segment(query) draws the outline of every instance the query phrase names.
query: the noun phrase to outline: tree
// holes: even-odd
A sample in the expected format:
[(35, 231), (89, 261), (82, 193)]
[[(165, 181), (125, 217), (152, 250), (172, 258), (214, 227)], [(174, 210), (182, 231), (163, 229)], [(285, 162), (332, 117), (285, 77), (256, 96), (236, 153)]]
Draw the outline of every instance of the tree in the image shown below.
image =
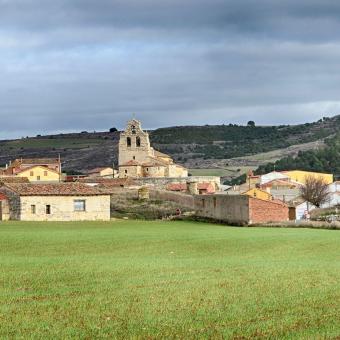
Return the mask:
[(250, 127), (255, 127), (255, 122), (253, 121), (248, 121), (247, 126)]
[(113, 127), (111, 128), (110, 128), (109, 132), (112, 133), (118, 131), (117, 128)]
[(319, 207), (324, 203), (325, 203), (330, 200), (329, 199), (330, 194), (328, 186), (324, 180), (322, 178), (314, 176), (308, 176), (305, 181), (305, 185), (300, 188), (300, 194), (303, 199), (311, 203), (317, 207)]

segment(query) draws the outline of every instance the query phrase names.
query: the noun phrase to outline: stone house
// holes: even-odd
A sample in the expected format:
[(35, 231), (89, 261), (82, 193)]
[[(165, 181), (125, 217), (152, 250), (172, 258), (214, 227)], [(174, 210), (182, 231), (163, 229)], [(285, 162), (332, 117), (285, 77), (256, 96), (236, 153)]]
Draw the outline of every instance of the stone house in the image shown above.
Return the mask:
[(182, 166), (174, 163), (173, 159), (169, 156), (156, 150), (150, 145), (149, 134), (141, 128), (141, 123), (137, 120), (134, 119), (129, 121), (125, 130), (120, 134), (119, 149), (119, 176), (120, 178), (161, 177), (188, 177), (188, 170)]
[(55, 183), (51, 184), (13, 183), (5, 183), (0, 188), (0, 193), (7, 198), (9, 209), (9, 217), (11, 220), (34, 221), (74, 221), (97, 220), (110, 220), (110, 195), (103, 193), (99, 188), (95, 188), (81, 183)]
[(98, 167), (87, 171), (87, 176), (93, 178), (91, 177), (110, 178), (114, 178), (115, 172), (113, 168), (111, 167)]

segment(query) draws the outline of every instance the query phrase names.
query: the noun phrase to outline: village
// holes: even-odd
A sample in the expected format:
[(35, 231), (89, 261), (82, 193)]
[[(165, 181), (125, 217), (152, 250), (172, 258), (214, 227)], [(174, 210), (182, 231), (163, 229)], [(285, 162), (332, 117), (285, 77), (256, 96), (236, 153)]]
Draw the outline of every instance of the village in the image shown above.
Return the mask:
[[(297, 169), (288, 171), (275, 171), (261, 175), (248, 174), (246, 183), (238, 186), (227, 186), (222, 184), (219, 176), (190, 176), (188, 170), (175, 162), (171, 157), (154, 149), (150, 144), (149, 133), (143, 130), (140, 121), (133, 119), (128, 122), (125, 130), (120, 134), (119, 147), (119, 163), (117, 169), (99, 166), (82, 175), (69, 175), (63, 172), (61, 158), (23, 158), (15, 159), (0, 170), (0, 221), (12, 220), (33, 221), (107, 221), (111, 219), (117, 197), (146, 202), (156, 200), (165, 203), (170, 202), (175, 209), (174, 215), (181, 215), (182, 211), (190, 212), (192, 216), (237, 225), (251, 225), (275, 222), (277, 223), (310, 219), (310, 213), (317, 208), (336, 208), (340, 201), (339, 183), (335, 181), (332, 174), (309, 172)], [(306, 181), (312, 178), (317, 179), (326, 185), (328, 189), (327, 198), (318, 207), (301, 196), (301, 189), (306, 186)]]

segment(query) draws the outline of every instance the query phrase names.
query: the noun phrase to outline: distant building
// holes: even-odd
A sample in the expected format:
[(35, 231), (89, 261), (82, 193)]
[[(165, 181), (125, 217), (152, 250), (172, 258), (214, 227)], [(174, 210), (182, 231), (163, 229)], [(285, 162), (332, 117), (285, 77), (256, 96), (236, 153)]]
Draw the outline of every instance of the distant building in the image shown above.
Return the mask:
[(88, 177), (93, 177), (110, 178), (114, 178), (115, 172), (113, 168), (111, 167), (98, 167), (87, 171), (87, 172)]
[(141, 129), (141, 123), (137, 120), (134, 119), (129, 121), (125, 130), (125, 131), (120, 134), (119, 149), (119, 177), (122, 178), (132, 177), (130, 178), (149, 177), (188, 177), (188, 170), (180, 165), (174, 163), (173, 159), (169, 156), (153, 149), (150, 144), (149, 138), (149, 134)]
[(306, 183), (306, 179), (309, 177), (313, 177), (322, 179), (326, 184), (331, 184), (333, 181), (333, 174), (323, 173), (314, 172), (297, 170), (292, 170), (288, 171), (283, 171), (281, 172), (282, 174), (287, 176), (293, 181), (300, 183), (304, 185)]
[(37, 166), (28, 167), (21, 170), (16, 173), (17, 178), (18, 177), (26, 178), (31, 182), (58, 182), (61, 180), (60, 173), (54, 170), (44, 166), (37, 165)]
[(271, 200), (273, 199), (272, 195), (268, 192), (264, 190), (262, 190), (258, 188), (253, 188), (243, 193), (243, 195), (247, 195), (252, 197), (264, 200)]
[(312, 203), (308, 202), (302, 198), (300, 197), (296, 197), (296, 198), (288, 202), (289, 210), (289, 219), (292, 220), (302, 220), (307, 218), (309, 214), (310, 211), (316, 208)]
[(199, 217), (210, 218), (216, 220), (238, 225), (255, 224), (273, 222), (283, 222), (289, 220), (289, 210), (287, 205), (280, 201), (274, 200), (263, 200), (247, 195), (208, 195), (200, 196), (196, 195), (194, 198), (194, 205), (196, 213)]
[(61, 174), (61, 162), (60, 158), (18, 158), (20, 159), (16, 159), (8, 165), (4, 171), (6, 175), (15, 175), (23, 170), (30, 168), (34, 166), (40, 166), (45, 167), (51, 170), (53, 170), (60, 174)]
[(34, 221), (74, 221), (97, 220), (110, 220), (110, 195), (104, 193), (99, 189), (80, 183), (60, 183), (48, 184), (16, 183), (5, 183), (0, 188), (0, 194), (6, 198), (1, 201), (6, 203), (1, 206), (8, 206), (8, 216), (11, 220)]

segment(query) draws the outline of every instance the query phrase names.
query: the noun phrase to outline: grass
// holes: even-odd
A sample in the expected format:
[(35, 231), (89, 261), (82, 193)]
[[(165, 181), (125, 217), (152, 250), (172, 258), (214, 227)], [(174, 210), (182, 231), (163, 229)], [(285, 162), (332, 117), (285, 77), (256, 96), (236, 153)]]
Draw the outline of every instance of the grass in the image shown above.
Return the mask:
[(238, 228), (191, 222), (169, 222), (117, 221), (108, 223), (27, 223), (13, 222), (0, 224), (0, 338), (80, 338), (84, 339), (101, 338), (134, 338), (239, 339), (268, 337), (284, 339), (301, 338), (308, 339), (340, 337), (340, 233), (335, 231), (300, 229)]

